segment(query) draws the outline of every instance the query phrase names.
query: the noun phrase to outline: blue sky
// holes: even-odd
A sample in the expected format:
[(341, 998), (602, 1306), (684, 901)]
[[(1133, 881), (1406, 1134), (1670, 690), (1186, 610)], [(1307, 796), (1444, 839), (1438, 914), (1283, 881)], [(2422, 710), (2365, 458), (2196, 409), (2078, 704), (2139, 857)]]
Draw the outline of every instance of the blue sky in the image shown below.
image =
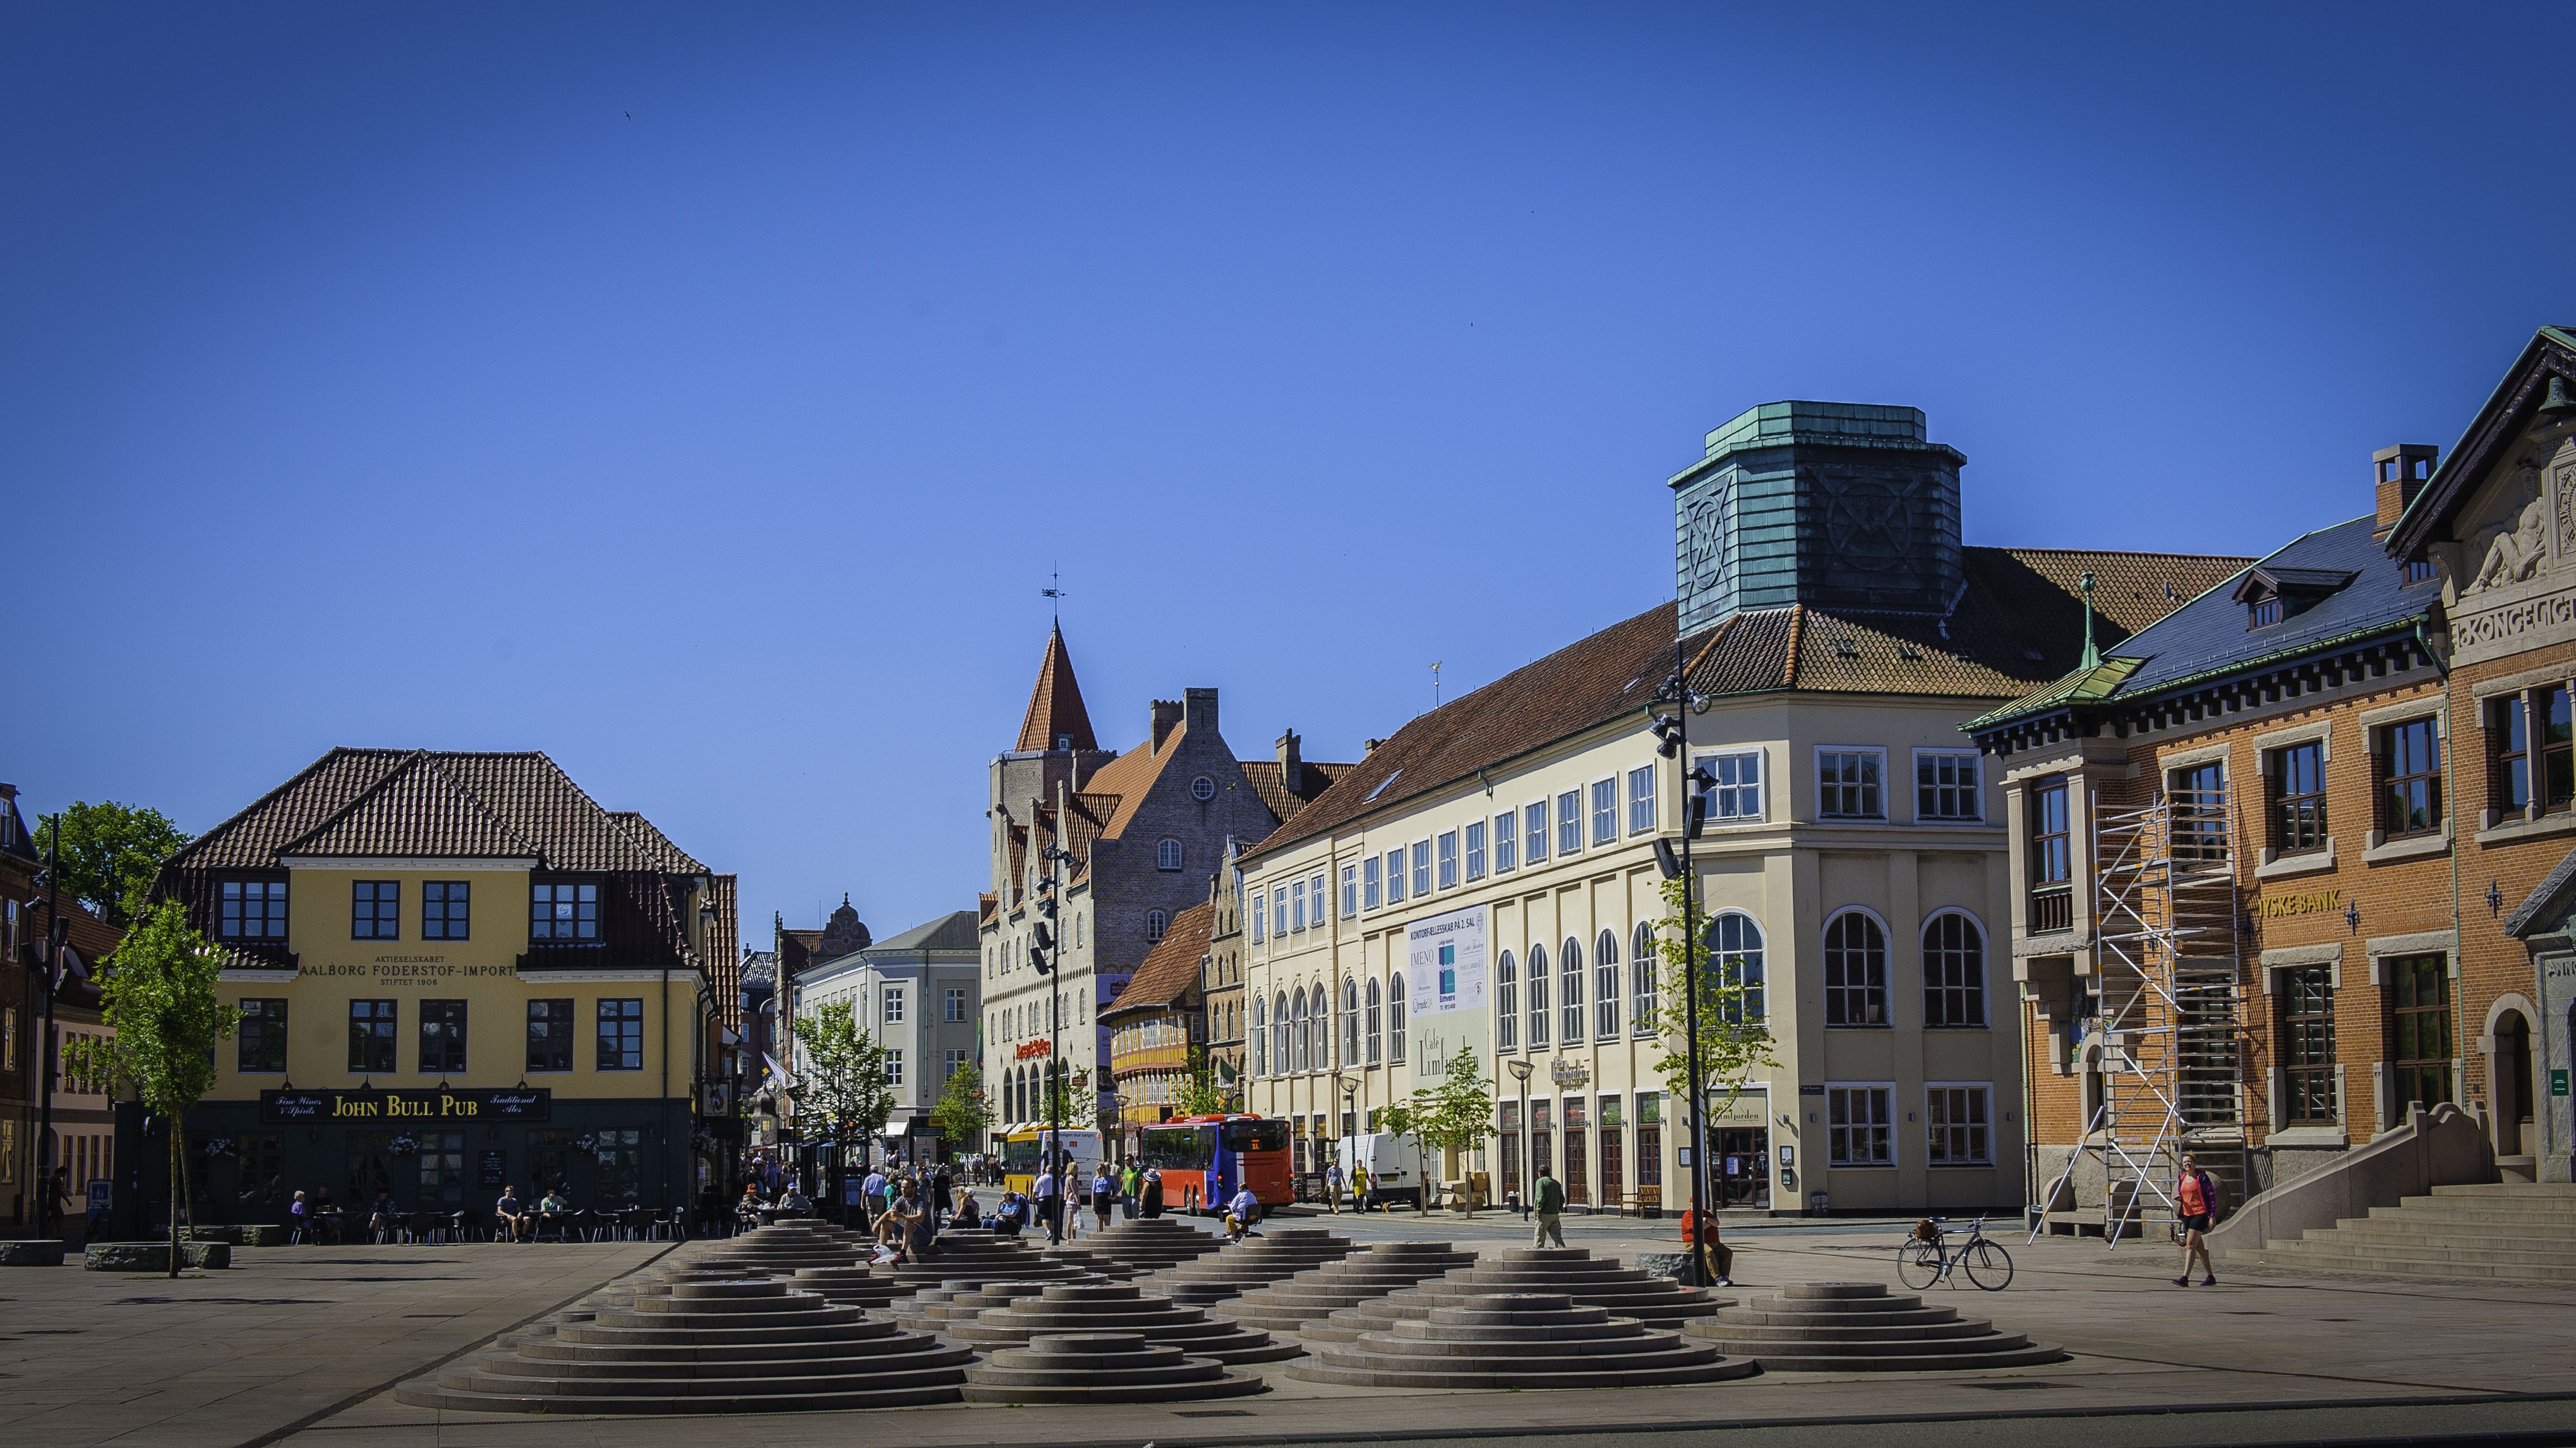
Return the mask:
[(745, 886), (747, 934), (817, 919), (846, 890), (881, 935), (972, 902), (983, 882), (984, 765), (1015, 733), (1062, 567), (1068, 640), (1106, 743), (1141, 737), (1149, 698), (1213, 684), (1239, 754), (1297, 727), (1312, 758), (1346, 758), (1430, 703), (1430, 662), (1455, 691), (1671, 596), (1669, 476), (1745, 406), (1790, 397), (1915, 404), (1962, 451), (1970, 542), (2255, 552), (2368, 507), (2368, 452), (2398, 439), (2449, 444), (2535, 326), (2576, 319), (2558, 95), (2576, 11), (2501, 7), (1159, 7), (55, 6), (0, 10), (0, 466), (20, 654), (0, 765), (34, 808), (105, 797), (152, 804), (202, 831), (334, 744), (546, 749), (610, 807), (639, 809)]

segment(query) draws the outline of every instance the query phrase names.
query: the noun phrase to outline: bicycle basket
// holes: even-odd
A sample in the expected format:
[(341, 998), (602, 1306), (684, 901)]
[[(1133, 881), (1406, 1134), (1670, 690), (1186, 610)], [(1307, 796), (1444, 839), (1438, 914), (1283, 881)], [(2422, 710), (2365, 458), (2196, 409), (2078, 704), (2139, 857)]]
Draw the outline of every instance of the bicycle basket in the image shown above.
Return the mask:
[(1941, 1234), (1939, 1230), (1932, 1220), (1927, 1218), (1917, 1221), (1911, 1235), (1917, 1240), (1929, 1242), (1938, 1240)]

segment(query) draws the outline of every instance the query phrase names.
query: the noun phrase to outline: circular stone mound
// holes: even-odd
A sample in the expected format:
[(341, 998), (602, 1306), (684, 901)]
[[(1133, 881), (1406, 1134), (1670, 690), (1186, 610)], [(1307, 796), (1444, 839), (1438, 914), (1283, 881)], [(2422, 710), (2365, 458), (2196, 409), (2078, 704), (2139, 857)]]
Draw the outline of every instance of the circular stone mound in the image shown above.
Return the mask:
[(1359, 1249), (1357, 1243), (1326, 1230), (1309, 1228), (1278, 1229), (1242, 1241), (1155, 1276), (1154, 1289), (1178, 1302), (1202, 1305), (1218, 1303), (1344, 1257)]
[(1309, 1359), (1287, 1365), (1285, 1372), (1300, 1380), (1363, 1387), (1483, 1389), (1636, 1387), (1712, 1382), (1752, 1375), (1755, 1364), (1627, 1318), (1550, 1293), (1511, 1293), (1456, 1298), (1429, 1309), (1423, 1318), (1399, 1320), (1387, 1331), (1362, 1333), (1350, 1342), (1315, 1345)]
[(1300, 1334), (1310, 1340), (1351, 1341), (1365, 1333), (1388, 1331), (1399, 1321), (1424, 1319), (1433, 1308), (1467, 1296), (1528, 1293), (1561, 1294), (1579, 1306), (1591, 1306), (1646, 1323), (1677, 1325), (1690, 1318), (1707, 1316), (1733, 1302), (1700, 1289), (1624, 1266), (1615, 1258), (1594, 1258), (1586, 1249), (1514, 1248), (1414, 1286), (1333, 1311), (1324, 1321), (1309, 1323)]
[(970, 1279), (949, 1279), (934, 1287), (926, 1288), (892, 1305), (891, 1316), (900, 1325), (914, 1331), (944, 1333), (957, 1323), (975, 1321), (985, 1309), (1010, 1305), (1022, 1298), (1039, 1296), (1050, 1283), (1039, 1281), (980, 1282)]
[(814, 1291), (832, 1301), (878, 1308), (950, 1281), (1016, 1281), (1079, 1282), (1092, 1276), (1076, 1263), (1045, 1257), (1019, 1242), (985, 1231), (965, 1230), (938, 1234), (934, 1252), (921, 1261), (896, 1265), (853, 1265), (800, 1269), (791, 1284), (800, 1289)]
[(626, 1308), (600, 1310), (589, 1322), (565, 1322), (548, 1335), (497, 1343), (396, 1388), (397, 1400), (416, 1406), (468, 1411), (567, 1414), (698, 1414), (922, 1405), (957, 1401), (971, 1353), (866, 1317), (859, 1308), (832, 1304), (768, 1278), (675, 1281), (666, 1295), (639, 1298)]
[(1230, 1372), (1218, 1361), (1187, 1355), (1178, 1347), (1154, 1344), (1132, 1331), (1042, 1334), (1022, 1346), (996, 1349), (980, 1364), (967, 1369), (964, 1396), (971, 1401), (1015, 1403), (1093, 1403), (1177, 1401), (1240, 1396), (1266, 1390), (1258, 1377)]
[(1753, 1299), (1687, 1326), (1688, 1335), (1757, 1361), (1767, 1370), (1832, 1372), (1991, 1369), (2062, 1361), (2068, 1356), (2059, 1346), (2032, 1343), (2022, 1334), (1997, 1330), (1986, 1320), (1962, 1317), (1952, 1308), (1926, 1306), (1918, 1296), (1890, 1293), (1883, 1285), (1870, 1283), (1811, 1283), (1786, 1286), (1776, 1295)]
[(1225, 1240), (1188, 1222), (1170, 1217), (1130, 1219), (1081, 1239), (1078, 1246), (1141, 1271), (1160, 1271), (1220, 1250)]
[(1274, 1332), (1297, 1332), (1337, 1311), (1476, 1263), (1475, 1253), (1456, 1250), (1446, 1242), (1382, 1243), (1243, 1295), (1214, 1309), (1219, 1316)]
[(1147, 1343), (1178, 1348), (1231, 1365), (1281, 1360), (1299, 1355), (1300, 1346), (1275, 1340), (1266, 1332), (1210, 1318), (1204, 1309), (1144, 1293), (1133, 1283), (1095, 1285), (1069, 1284), (1047, 1285), (1039, 1296), (1019, 1296), (1006, 1305), (988, 1308), (971, 1321), (950, 1322), (943, 1333), (947, 1340), (985, 1350), (1024, 1343), (1041, 1336), (1098, 1331), (1135, 1334)]

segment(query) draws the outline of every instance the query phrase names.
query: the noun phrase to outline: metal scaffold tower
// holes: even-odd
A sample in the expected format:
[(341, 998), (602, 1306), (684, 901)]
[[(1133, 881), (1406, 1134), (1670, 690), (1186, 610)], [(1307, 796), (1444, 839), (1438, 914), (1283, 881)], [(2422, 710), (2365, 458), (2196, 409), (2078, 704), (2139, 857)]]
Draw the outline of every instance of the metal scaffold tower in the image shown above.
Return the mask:
[(2172, 1216), (2181, 1154), (2200, 1148), (2203, 1167), (2224, 1178), (2240, 1176), (2244, 1113), (2242, 1101), (2238, 905), (2228, 802), (2223, 787), (2169, 790), (2141, 809), (2106, 808), (2097, 792), (2092, 802), (2095, 1001), (2080, 1049), (2098, 1048), (2098, 1071), (2083, 1141), (2045, 1200), (2057, 1201), (2083, 1162), (2098, 1162), (2104, 1184), (2104, 1234), (2111, 1247), (2145, 1215)]

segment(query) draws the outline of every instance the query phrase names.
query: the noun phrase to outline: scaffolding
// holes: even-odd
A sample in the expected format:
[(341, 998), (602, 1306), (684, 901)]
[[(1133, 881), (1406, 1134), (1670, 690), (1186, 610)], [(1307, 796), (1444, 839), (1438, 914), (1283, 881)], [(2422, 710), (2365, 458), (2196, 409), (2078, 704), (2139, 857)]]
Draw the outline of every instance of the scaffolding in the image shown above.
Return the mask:
[(2097, 791), (2092, 801), (2094, 999), (2075, 1050), (2098, 1052), (2097, 1091), (2086, 1104), (2087, 1130), (2043, 1202), (2061, 1201), (2082, 1163), (2096, 1162), (2103, 1178), (2103, 1236), (2113, 1247), (2150, 1212), (2174, 1213), (2181, 1155), (2198, 1150), (2203, 1168), (2239, 1188), (2245, 1120), (2241, 1070), (2239, 911), (2228, 800), (2222, 787), (2168, 790), (2142, 809), (2107, 808)]

